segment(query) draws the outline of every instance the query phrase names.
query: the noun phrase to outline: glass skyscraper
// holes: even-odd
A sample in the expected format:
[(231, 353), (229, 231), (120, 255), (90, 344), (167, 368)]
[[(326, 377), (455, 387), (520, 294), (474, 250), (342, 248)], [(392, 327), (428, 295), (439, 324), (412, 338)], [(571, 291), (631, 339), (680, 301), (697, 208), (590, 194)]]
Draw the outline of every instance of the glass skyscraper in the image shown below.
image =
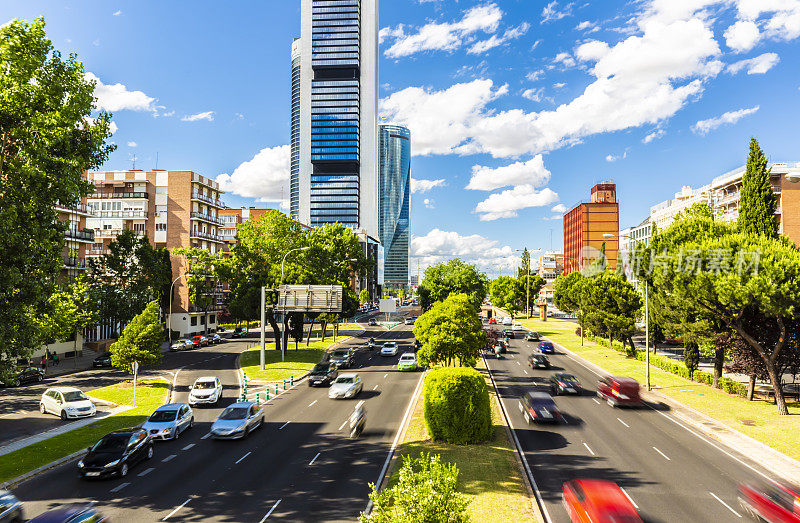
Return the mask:
[(290, 143), (291, 151), (290, 174), (290, 217), (295, 220), (299, 219), (300, 196), (299, 192), (300, 182), (300, 87), (301, 76), (300, 39), (295, 39), (292, 44), (291, 79), (291, 128)]
[(387, 287), (407, 287), (409, 274), (410, 194), (410, 169), (411, 157), (410, 130), (404, 127), (395, 125), (379, 125), (379, 208), (378, 219), (379, 237), (384, 248), (384, 282)]

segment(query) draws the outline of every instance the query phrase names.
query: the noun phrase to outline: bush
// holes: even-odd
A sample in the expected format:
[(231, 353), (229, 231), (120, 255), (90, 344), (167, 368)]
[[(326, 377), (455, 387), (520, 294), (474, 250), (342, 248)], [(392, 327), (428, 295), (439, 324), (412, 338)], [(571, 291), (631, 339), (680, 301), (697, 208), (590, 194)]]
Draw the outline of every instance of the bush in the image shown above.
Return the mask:
[(488, 390), (483, 376), (474, 369), (466, 367), (444, 367), (431, 370), (425, 378), (424, 401), (424, 415), (428, 432), (433, 439), (461, 445), (486, 441), (491, 437), (492, 425)]

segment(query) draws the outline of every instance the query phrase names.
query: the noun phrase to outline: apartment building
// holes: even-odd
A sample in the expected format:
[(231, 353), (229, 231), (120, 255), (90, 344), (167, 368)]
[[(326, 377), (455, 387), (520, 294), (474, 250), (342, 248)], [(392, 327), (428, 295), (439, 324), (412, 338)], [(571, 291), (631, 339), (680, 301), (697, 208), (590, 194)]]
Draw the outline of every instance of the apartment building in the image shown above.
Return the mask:
[(590, 201), (577, 204), (570, 211), (565, 214), (563, 219), (564, 235), (564, 273), (568, 274), (589, 265), (597, 259), (604, 245), (607, 267), (616, 268), (618, 252), (619, 210), (616, 194), (616, 186), (612, 183), (600, 183), (591, 188), (590, 195)]
[(539, 296), (547, 301), (548, 305), (553, 304), (554, 284), (555, 279), (564, 272), (564, 253), (553, 251), (546, 251), (540, 257), (538, 261), (538, 275), (545, 281), (545, 285), (541, 289)]
[(73, 277), (78, 275), (86, 269), (86, 257), (95, 239), (95, 231), (87, 226), (87, 218), (94, 216), (88, 207), (82, 203), (72, 206), (56, 205), (59, 221), (66, 225), (65, 242), (63, 253), (63, 264), (62, 277)]
[(219, 230), (219, 234), (226, 244), (229, 249), (235, 245), (237, 241), (236, 236), (238, 226), (250, 219), (257, 219), (272, 209), (249, 207), (242, 207), (240, 208), (227, 208), (219, 210), (219, 216), (222, 224)]

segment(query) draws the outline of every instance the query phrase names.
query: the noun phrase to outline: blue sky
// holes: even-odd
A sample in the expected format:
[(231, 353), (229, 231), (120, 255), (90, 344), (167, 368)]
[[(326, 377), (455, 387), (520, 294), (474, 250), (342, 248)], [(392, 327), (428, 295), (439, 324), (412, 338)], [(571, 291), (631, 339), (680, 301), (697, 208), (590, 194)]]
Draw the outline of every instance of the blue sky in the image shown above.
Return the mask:
[[(561, 248), (563, 210), (588, 197), (590, 185), (608, 179), (618, 184), (622, 228), (636, 224), (648, 214), (650, 206), (673, 196), (684, 185), (696, 186), (744, 163), (750, 135), (757, 137), (772, 161), (798, 161), (796, 119), (800, 105), (797, 40), (800, 35), (800, 0), (693, 0), (579, 1), (497, 0), (493, 1), (382, 0), (381, 6), (380, 114), (412, 128), (412, 177), (419, 181), (412, 199), (412, 271), (454, 254), (475, 261), (494, 275), (515, 265), (517, 248)], [(228, 190), (228, 205), (277, 205), (287, 197), (290, 43), (299, 33), (299, 1), (67, 1), (5, 0), (0, 8), (0, 21), (44, 15), (53, 44), (64, 53), (74, 51), (101, 84), (99, 103), (113, 111), (118, 149), (103, 168), (128, 169), (135, 153), (137, 168), (158, 168), (189, 169), (220, 180)]]

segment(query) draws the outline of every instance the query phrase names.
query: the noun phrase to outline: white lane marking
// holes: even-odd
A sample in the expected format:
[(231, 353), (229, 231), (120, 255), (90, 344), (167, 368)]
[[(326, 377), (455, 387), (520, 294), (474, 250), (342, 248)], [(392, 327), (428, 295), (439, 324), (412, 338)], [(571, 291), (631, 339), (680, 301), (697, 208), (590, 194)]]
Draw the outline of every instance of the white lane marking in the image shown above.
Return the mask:
[(191, 443), (182, 448), (183, 451), (188, 450), (195, 446), (195, 444), (193, 443)]
[(143, 471), (138, 474), (138, 477), (142, 477), (148, 474), (154, 470), (156, 470), (153, 468), (149, 468)]
[(620, 418), (618, 416), (618, 421), (625, 426), (625, 427), (630, 428), (630, 426)]
[(389, 373), (385, 374), (384, 375), (383, 377), (384, 379), (387, 378), (388, 374)]
[(130, 485), (130, 483), (129, 482), (125, 482), (110, 490), (110, 492), (115, 493)]
[(523, 369), (523, 371), (527, 376), (528, 374), (527, 370)]
[(639, 507), (635, 502), (630, 496), (624, 488), (620, 487), (620, 489), (627, 498), (636, 509), (639, 510)]
[(309, 466), (313, 465), (314, 463), (321, 454), (319, 451), (309, 463)]
[(595, 456), (595, 452), (589, 447), (587, 443), (584, 442), (583, 444), (587, 450), (591, 453), (592, 456)]
[(342, 430), (342, 429), (348, 422), (347, 418), (340, 426), (338, 430)]
[(317, 403), (318, 400), (314, 400), (313, 402), (308, 405), (308, 407), (310, 407)]
[(165, 463), (170, 461), (176, 457), (178, 457), (175, 454), (168, 456), (161, 461)]
[(661, 455), (667, 460), (672, 460), (661, 451), (657, 448), (656, 447), (652, 447), (653, 449)]
[(595, 403), (599, 405), (601, 402), (596, 398), (592, 398)]
[(292, 421), (288, 421), (285, 423), (280, 427), (279, 426), (279, 430), (281, 430), (291, 422)]
[(376, 390), (378, 387), (377, 383), (373, 388), (372, 390)]
[(272, 513), (278, 505), (282, 500), (282, 499), (277, 500), (275, 503), (265, 516), (260, 521), (259, 523), (263, 523)]
[(189, 502), (191, 501), (191, 498), (189, 498), (177, 507), (175, 509), (162, 519), (162, 521), (165, 521), (175, 514)]
[(517, 364), (521, 366), (520, 362), (518, 361), (516, 361)]
[(207, 433), (199, 439), (204, 440), (210, 437), (211, 436), (210, 432), (208, 433)]
[(238, 459), (235, 463), (236, 464), (240, 463), (242, 461), (251, 454), (251, 452), (247, 452), (245, 455)]
[(708, 493), (713, 497), (729, 510), (739, 518), (742, 518), (742, 516), (726, 503), (716, 495), (712, 492)]

